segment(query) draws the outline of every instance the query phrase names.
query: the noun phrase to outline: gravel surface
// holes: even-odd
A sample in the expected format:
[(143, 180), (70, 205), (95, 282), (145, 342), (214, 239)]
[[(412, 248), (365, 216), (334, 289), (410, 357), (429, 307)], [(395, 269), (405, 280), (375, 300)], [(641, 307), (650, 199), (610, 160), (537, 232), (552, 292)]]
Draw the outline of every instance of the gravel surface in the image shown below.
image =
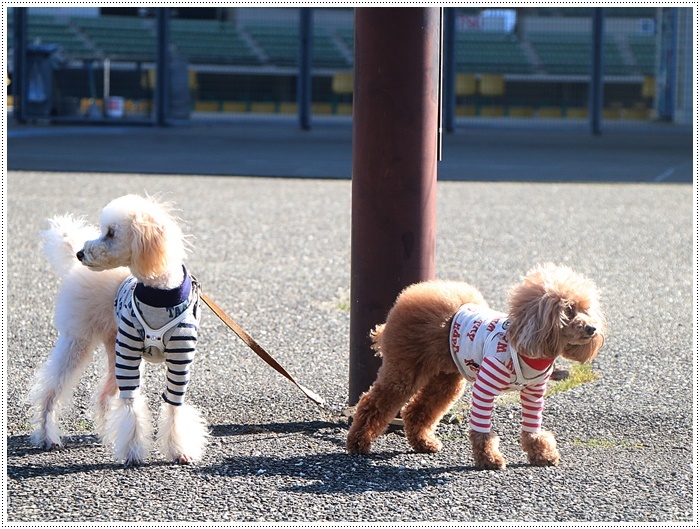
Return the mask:
[[(209, 521), (496, 522), (693, 522), (693, 370), (693, 189), (688, 185), (545, 184), (440, 182), (438, 189), (438, 276), (467, 280), (479, 287), (494, 308), (504, 308), (506, 290), (537, 261), (564, 262), (594, 279), (602, 289), (610, 330), (606, 345), (594, 365), (598, 380), (551, 397), (546, 402), (544, 425), (557, 435), (563, 462), (558, 468), (531, 468), (518, 445), (519, 405), (503, 404), (496, 409), (494, 422), (510, 465), (504, 471), (477, 471), (473, 468), (465, 423), (441, 424), (438, 432), (446, 447), (436, 455), (414, 454), (400, 432), (382, 436), (369, 457), (348, 456), (343, 449), (348, 422), (339, 414), (347, 399), (350, 260), (350, 181), (9, 172), (6, 183), (6, 345), (7, 522)], [(53, 301), (59, 283), (41, 253), (38, 234), (48, 216), (72, 211), (96, 222), (101, 207), (120, 194), (167, 192), (180, 208), (196, 248), (187, 263), (211, 297), (303, 383), (326, 398), (331, 408), (321, 411), (259, 359), (210, 313), (204, 316), (188, 401), (202, 409), (211, 427), (211, 445), (202, 463), (182, 468), (163, 461), (155, 452), (143, 467), (123, 469), (96, 440), (89, 399), (101, 369), (99, 360), (91, 364), (75, 393), (75, 405), (65, 414), (66, 448), (47, 453), (30, 446), (25, 398), (34, 370), (44, 361), (57, 334), (52, 326)], [(162, 386), (161, 369), (149, 365), (143, 386), (155, 409)]]

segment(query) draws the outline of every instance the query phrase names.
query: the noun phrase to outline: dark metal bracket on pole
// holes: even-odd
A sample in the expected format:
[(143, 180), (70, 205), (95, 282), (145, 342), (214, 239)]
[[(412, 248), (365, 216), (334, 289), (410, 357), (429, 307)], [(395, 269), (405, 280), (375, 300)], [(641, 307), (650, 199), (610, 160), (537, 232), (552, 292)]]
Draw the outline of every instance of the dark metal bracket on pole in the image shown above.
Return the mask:
[(170, 42), (170, 8), (166, 7), (164, 8), (157, 8), (157, 56), (156, 79), (155, 101), (156, 123), (159, 127), (167, 125), (170, 103)]
[(443, 121), (443, 99), (444, 95), (443, 91), (444, 85), (444, 27), (444, 8), (439, 8), (438, 58), (438, 111), (437, 134), (437, 161), (441, 161), (442, 159)]
[(590, 120), (591, 132), (595, 135), (601, 135), (601, 124), (603, 101), (603, 94), (604, 82), (603, 77), (604, 67), (603, 63), (604, 23), (604, 17), (603, 8), (593, 8), (592, 29), (592, 51), (590, 93)]
[(312, 8), (302, 7), (300, 11), (299, 36), (299, 69), (297, 85), (298, 112), (300, 127), (304, 130), (309, 130), (311, 127), (311, 102), (312, 80), (312, 53), (313, 31), (313, 12)]
[(385, 8), (355, 8), (355, 53), (353, 110), (351, 291), (349, 405), (354, 405), (375, 379), (380, 363), (370, 346), (369, 332), (376, 325), (383, 322), (398, 293), (409, 284), (434, 278), (436, 237), (435, 228), (438, 146), (440, 39), (441, 9), (437, 7)]

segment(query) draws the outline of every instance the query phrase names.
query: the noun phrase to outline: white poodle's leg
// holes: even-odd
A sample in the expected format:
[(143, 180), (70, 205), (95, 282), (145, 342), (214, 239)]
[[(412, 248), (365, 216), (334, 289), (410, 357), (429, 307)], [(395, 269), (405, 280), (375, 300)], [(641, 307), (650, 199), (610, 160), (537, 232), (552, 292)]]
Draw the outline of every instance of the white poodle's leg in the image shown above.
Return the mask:
[(197, 409), (187, 404), (176, 406), (166, 403), (162, 404), (158, 428), (157, 442), (159, 449), (163, 455), (179, 464), (188, 464), (201, 459), (209, 434), (205, 419)]
[(115, 371), (116, 361), (115, 345), (116, 333), (104, 340), (104, 344), (106, 352), (106, 360), (105, 373), (96, 392), (93, 404), (94, 416), (98, 432), (100, 439), (104, 440), (105, 432), (105, 417), (108, 411), (113, 404), (112, 400), (118, 396), (118, 388)]
[(117, 398), (114, 406), (107, 410), (105, 418), (104, 442), (112, 446), (114, 455), (117, 460), (128, 466), (137, 465), (143, 462), (150, 452), (152, 444), (152, 436), (153, 430), (146, 401), (142, 395), (138, 394), (135, 398)]
[(44, 449), (49, 450), (61, 447), (62, 443), (61, 439), (62, 433), (58, 425), (58, 420), (61, 409), (70, 399), (80, 377), (91, 357), (94, 347), (91, 343), (62, 335), (58, 339), (46, 362), (36, 373), (34, 384), (29, 394), (29, 401), (31, 405), (31, 416), (30, 421), (34, 428), (34, 432), (30, 436), (31, 443)]

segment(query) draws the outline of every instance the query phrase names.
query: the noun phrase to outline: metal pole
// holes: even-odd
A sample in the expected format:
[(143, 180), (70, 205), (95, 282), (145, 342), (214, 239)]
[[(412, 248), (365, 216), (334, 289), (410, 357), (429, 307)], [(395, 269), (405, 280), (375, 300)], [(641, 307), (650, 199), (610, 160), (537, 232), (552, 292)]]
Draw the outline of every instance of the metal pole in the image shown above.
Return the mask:
[(349, 378), (349, 404), (354, 405), (375, 379), (380, 362), (370, 347), (369, 332), (376, 325), (383, 322), (398, 293), (409, 284), (433, 278), (435, 270), (435, 227), (437, 172), (437, 149), (440, 7), (410, 8), (355, 8), (352, 205), (350, 361)]
[(444, 130), (449, 133), (454, 132), (454, 121), (456, 101), (455, 89), (456, 87), (456, 43), (455, 38), (456, 8), (444, 8), (444, 14), (443, 23), (444, 27), (443, 34), (443, 122)]
[(26, 123), (27, 70), (27, 7), (15, 7), (13, 11), (14, 23), (14, 45), (13, 68), (12, 90), (13, 96), (13, 116), (18, 123)]
[(157, 8), (157, 55), (155, 99), (156, 121), (157, 125), (162, 126), (167, 125), (169, 103), (170, 101), (169, 93), (170, 87), (170, 56), (169, 52), (170, 42), (170, 8), (167, 7), (163, 8)]
[(313, 19), (312, 21), (313, 12), (311, 8), (300, 8), (299, 43), (299, 71), (297, 83), (298, 111), (300, 127), (304, 130), (309, 130), (311, 127), (311, 114), (310, 110), (311, 104), (312, 59)]
[(601, 135), (601, 122), (603, 102), (603, 47), (604, 31), (603, 33), (604, 19), (603, 8), (593, 8), (593, 18), (592, 51), (590, 91), (590, 118), (591, 132), (595, 135)]

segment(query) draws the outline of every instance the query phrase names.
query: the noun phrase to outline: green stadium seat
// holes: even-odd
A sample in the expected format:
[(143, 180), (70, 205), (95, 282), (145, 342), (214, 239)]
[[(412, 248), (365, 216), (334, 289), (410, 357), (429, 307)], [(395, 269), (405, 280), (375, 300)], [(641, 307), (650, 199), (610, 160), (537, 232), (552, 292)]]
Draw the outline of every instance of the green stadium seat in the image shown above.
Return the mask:
[[(552, 33), (535, 33), (528, 36), (541, 61), (546, 73), (554, 75), (590, 75), (592, 52), (592, 38), (590, 34)], [(603, 44), (604, 64), (604, 74), (609, 75), (625, 75), (629, 73), (629, 68), (625, 63), (621, 53), (613, 40), (606, 38)]]
[(295, 25), (284, 26), (280, 25), (273, 26), (267, 25), (252, 25), (245, 28), (264, 52), (268, 58), (270, 64), (277, 66), (296, 66), (298, 61), (298, 27)]
[(656, 40), (654, 36), (636, 35), (628, 35), (628, 43), (641, 74), (646, 76), (655, 75), (656, 49)]
[[(247, 31), (268, 57), (270, 64), (277, 66), (296, 66), (298, 62), (298, 25), (272, 25), (268, 26), (256, 25), (246, 26)], [(332, 37), (320, 28), (316, 28), (313, 36), (312, 63), (315, 68), (326, 68), (331, 69), (346, 68), (352, 65), (338, 48)]]
[(105, 56), (113, 60), (138, 61), (150, 61), (155, 59), (156, 51), (156, 39), (152, 21), (134, 17), (102, 16), (98, 17), (75, 17), (70, 20), (83, 33), (103, 52)]
[(486, 73), (502, 73), (523, 74), (533, 72), (533, 67), (524, 52), (516, 36), (508, 33), (486, 32), (472, 31), (474, 32), (458, 32), (456, 36), (456, 53), (457, 71), (461, 72)]
[(54, 17), (42, 15), (32, 15), (28, 17), (27, 29), (28, 35), (28, 43), (51, 44), (58, 46), (69, 59), (81, 60), (96, 57), (95, 51), (89, 47), (66, 21)]
[(191, 63), (204, 64), (220, 64), (259, 65), (260, 61), (235, 29), (229, 23), (210, 20), (199, 20), (173, 19), (171, 27), (171, 38), (176, 47)]

